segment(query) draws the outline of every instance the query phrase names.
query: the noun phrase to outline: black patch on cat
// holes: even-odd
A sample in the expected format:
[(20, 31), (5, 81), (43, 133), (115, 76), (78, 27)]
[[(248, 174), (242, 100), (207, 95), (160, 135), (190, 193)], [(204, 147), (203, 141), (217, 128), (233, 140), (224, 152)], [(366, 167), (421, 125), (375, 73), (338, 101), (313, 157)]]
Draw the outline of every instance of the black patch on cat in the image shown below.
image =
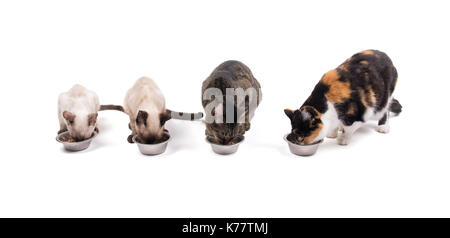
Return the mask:
[(394, 99), (392, 99), (389, 110), (394, 113), (398, 114), (401, 113), (402, 109), (402, 105), (400, 104), (398, 100)]
[(378, 125), (382, 125), (386, 124), (387, 118), (387, 113), (385, 113), (383, 117), (378, 121)]
[(325, 96), (325, 93), (329, 91), (329, 86), (326, 85), (321, 82), (319, 82), (315, 87), (312, 93), (311, 94), (302, 106), (311, 106), (321, 113), (325, 113), (326, 112), (328, 108), (327, 104), (327, 100)]

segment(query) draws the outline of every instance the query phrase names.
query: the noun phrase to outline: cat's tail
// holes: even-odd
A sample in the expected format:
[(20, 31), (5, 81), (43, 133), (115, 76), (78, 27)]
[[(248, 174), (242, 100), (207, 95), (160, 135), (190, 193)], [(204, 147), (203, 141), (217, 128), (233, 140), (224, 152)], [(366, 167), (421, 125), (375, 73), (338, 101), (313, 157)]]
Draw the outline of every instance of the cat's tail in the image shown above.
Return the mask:
[(396, 116), (400, 114), (402, 110), (402, 106), (399, 102), (398, 100), (394, 99), (392, 99), (390, 104), (389, 107), (389, 111), (396, 114), (393, 114)]
[(124, 110), (122, 106), (120, 105), (100, 105), (100, 111), (111, 110), (115, 110), (119, 111), (124, 112)]
[(189, 120), (193, 121), (194, 120), (198, 120), (202, 118), (203, 118), (203, 113), (201, 112), (196, 113), (192, 113), (178, 112), (170, 110), (166, 110), (169, 112), (170, 112), (170, 118), (172, 119), (185, 120)]

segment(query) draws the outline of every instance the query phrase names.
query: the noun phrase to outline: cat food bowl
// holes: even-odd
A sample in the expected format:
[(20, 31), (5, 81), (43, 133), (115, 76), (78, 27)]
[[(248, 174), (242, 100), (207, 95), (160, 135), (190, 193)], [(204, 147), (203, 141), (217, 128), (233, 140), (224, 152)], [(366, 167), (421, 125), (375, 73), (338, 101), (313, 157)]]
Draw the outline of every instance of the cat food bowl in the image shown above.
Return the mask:
[(317, 150), (319, 146), (323, 141), (323, 139), (312, 144), (303, 145), (301, 144), (294, 143), (288, 140), (287, 138), (288, 134), (284, 136), (284, 140), (287, 142), (291, 153), (302, 156), (310, 156), (316, 153)]
[(167, 147), (168, 143), (170, 139), (170, 135), (168, 133), (164, 133), (165, 137), (162, 141), (158, 143), (152, 144), (141, 143), (137, 137), (137, 135), (136, 135), (132, 138), (133, 142), (137, 144), (138, 147), (140, 152), (145, 155), (158, 155), (164, 153)]
[(244, 141), (244, 138), (237, 143), (233, 144), (225, 145), (213, 143), (207, 137), (206, 140), (211, 146), (213, 151), (217, 154), (223, 155), (227, 155), (235, 153), (238, 149), (239, 145)]
[(68, 151), (81, 151), (86, 149), (89, 147), (92, 140), (98, 133), (96, 132), (94, 132), (92, 136), (89, 138), (82, 141), (78, 141), (78, 142), (73, 141), (71, 137), (70, 136), (69, 131), (65, 131), (65, 132), (58, 134), (58, 136), (56, 138), (57, 141), (63, 144), (64, 148)]

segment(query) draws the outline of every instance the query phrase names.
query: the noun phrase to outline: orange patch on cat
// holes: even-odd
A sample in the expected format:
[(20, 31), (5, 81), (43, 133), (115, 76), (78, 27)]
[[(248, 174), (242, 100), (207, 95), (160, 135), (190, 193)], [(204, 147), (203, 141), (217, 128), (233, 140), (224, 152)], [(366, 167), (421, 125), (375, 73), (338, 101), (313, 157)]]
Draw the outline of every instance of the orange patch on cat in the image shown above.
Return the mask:
[(361, 54), (372, 55), (374, 54), (374, 51), (370, 50), (365, 50), (360, 52)]
[(369, 64), (368, 61), (364, 60), (359, 62), (364, 65), (368, 65)]
[[(358, 89), (358, 90), (360, 97), (362, 103), (366, 108), (369, 107), (373, 106), (375, 104), (376, 100), (375, 94), (371, 87), (370, 86), (367, 88), (367, 92), (366, 92), (362, 89)], [(369, 95), (366, 95), (367, 94)]]
[(323, 125), (322, 124), (318, 124), (318, 127), (313, 131), (311, 133), (308, 137), (305, 137), (303, 142), (305, 143), (303, 144), (308, 144), (312, 142), (319, 134), (321, 131), (323, 127)]
[(347, 65), (345, 64), (341, 64), (338, 68), (342, 70), (343, 71), (348, 71)]
[(347, 114), (355, 114), (356, 110), (356, 106), (355, 103), (351, 103), (349, 106), (348, 111), (347, 109)]
[(360, 99), (362, 103), (366, 108), (370, 106), (366, 99), (365, 93), (363, 89), (358, 89), (359, 94), (360, 98)]
[(376, 103), (376, 99), (375, 94), (371, 86), (368, 87), (369, 95), (369, 100), (372, 106), (373, 105)]
[(336, 70), (331, 70), (328, 72), (322, 77), (321, 82), (328, 86), (329, 88), (328, 92), (325, 95), (328, 101), (332, 102), (333, 103), (341, 103), (345, 101), (346, 99), (350, 98), (351, 93), (350, 84), (349, 82), (344, 82), (339, 80), (340, 75), (339, 74)]

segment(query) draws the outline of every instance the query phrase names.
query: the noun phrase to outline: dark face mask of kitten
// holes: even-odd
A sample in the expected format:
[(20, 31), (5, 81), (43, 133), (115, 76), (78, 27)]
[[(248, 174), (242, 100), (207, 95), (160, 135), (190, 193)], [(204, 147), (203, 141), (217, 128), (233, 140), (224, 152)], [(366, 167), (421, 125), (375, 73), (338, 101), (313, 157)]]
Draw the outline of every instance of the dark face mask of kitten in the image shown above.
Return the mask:
[(304, 107), (299, 110), (294, 111), (289, 109), (284, 110), (285, 113), (291, 121), (292, 128), (291, 132), (287, 137), (288, 140), (292, 142), (304, 144), (309, 144), (313, 142), (318, 136), (323, 128), (323, 124), (320, 118), (321, 114), (318, 111), (311, 107)]

